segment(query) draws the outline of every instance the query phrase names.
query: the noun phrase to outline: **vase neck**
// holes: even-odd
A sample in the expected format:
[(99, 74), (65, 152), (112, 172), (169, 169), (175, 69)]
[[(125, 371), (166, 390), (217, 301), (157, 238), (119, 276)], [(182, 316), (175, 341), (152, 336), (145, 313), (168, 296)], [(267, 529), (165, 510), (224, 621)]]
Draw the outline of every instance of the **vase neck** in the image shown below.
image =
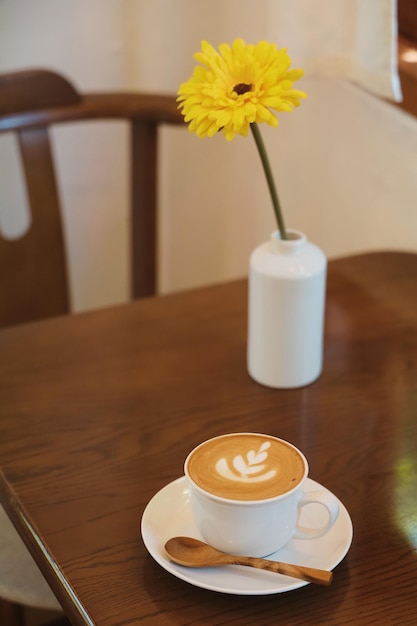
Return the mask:
[(275, 231), (271, 234), (272, 250), (277, 253), (284, 254), (294, 254), (299, 252), (305, 246), (307, 239), (303, 233), (299, 231), (295, 230), (287, 230), (287, 235), (288, 239), (285, 240), (281, 239), (280, 231)]

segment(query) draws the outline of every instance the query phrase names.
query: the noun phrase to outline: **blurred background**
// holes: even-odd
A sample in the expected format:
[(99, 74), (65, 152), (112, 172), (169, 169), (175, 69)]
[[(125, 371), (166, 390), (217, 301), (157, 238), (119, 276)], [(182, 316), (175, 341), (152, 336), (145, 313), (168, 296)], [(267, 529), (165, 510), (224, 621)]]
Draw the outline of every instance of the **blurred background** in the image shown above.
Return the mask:
[[(287, 227), (301, 230), (331, 258), (360, 251), (384, 248), (417, 251), (417, 118), (392, 103), (401, 98), (396, 62), (397, 48), (397, 3), (393, 0), (165, 0), (0, 0), (0, 73), (26, 68), (47, 68), (62, 72), (79, 91), (133, 91), (172, 93), (191, 75), (195, 63), (193, 56), (204, 38), (215, 46), (242, 36), (249, 44), (265, 39), (287, 48), (295, 66), (305, 69), (305, 77), (296, 85), (309, 95), (298, 110), (280, 116), (278, 129), (261, 126), (275, 175)], [(250, 250), (267, 239), (275, 226), (272, 207), (253, 139), (238, 137), (229, 144), (222, 135), (200, 140), (183, 127), (162, 130), (160, 193), (160, 293), (246, 276)], [(128, 232), (127, 130), (121, 122), (113, 122), (110, 129), (96, 123), (90, 126), (87, 136), (62, 125), (53, 129), (54, 147), (60, 166), (58, 174), (62, 194), (73, 306), (79, 312), (125, 301), (128, 297)], [(16, 237), (26, 229), (29, 222), (16, 147), (11, 136), (0, 136), (0, 229), (5, 236)]]

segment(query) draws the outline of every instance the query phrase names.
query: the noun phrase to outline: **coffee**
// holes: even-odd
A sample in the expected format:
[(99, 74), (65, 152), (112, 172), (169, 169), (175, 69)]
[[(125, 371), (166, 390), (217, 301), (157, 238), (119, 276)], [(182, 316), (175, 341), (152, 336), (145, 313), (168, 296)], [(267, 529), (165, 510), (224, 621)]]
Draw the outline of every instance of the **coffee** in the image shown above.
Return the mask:
[(307, 464), (301, 453), (289, 443), (271, 436), (253, 433), (226, 434), (206, 441), (191, 452), (186, 461), (186, 472), (194, 483), (202, 489), (216, 496), (229, 499), (247, 501), (269, 499), (288, 492), (301, 483), (307, 472)]

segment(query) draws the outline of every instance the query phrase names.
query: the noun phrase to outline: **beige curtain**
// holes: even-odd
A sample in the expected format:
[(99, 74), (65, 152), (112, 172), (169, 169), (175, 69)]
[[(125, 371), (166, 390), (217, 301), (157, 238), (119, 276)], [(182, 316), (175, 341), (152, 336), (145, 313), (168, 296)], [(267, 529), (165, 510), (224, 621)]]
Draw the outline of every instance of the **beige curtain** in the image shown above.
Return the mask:
[[(132, 52), (129, 83), (147, 88), (175, 90), (178, 84), (192, 68), (192, 55), (200, 46), (201, 39), (207, 39), (214, 45), (240, 37), (252, 42), (264, 39), (276, 42), (279, 47), (288, 47), (295, 64), (304, 68), (310, 77), (346, 78), (379, 95), (397, 100), (402, 99), (396, 66), (397, 36), (396, 0), (173, 0), (150, 0), (139, 2), (133, 0), (127, 6), (126, 15), (130, 13), (130, 40)], [(149, 24), (158, 24), (158, 28), (150, 28)]]

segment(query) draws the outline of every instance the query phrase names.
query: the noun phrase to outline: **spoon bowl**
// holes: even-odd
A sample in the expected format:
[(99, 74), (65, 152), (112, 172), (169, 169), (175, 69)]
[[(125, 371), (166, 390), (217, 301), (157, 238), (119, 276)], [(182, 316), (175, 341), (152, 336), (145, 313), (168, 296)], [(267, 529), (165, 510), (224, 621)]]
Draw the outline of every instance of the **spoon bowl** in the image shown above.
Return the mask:
[(189, 537), (175, 537), (168, 540), (165, 545), (166, 552), (172, 561), (182, 566), (199, 568), (206, 567), (215, 567), (225, 565), (239, 565), (252, 567), (282, 574), (306, 581), (328, 586), (331, 583), (333, 575), (331, 571), (297, 565), (278, 562), (260, 558), (232, 555), (222, 552), (197, 539)]

